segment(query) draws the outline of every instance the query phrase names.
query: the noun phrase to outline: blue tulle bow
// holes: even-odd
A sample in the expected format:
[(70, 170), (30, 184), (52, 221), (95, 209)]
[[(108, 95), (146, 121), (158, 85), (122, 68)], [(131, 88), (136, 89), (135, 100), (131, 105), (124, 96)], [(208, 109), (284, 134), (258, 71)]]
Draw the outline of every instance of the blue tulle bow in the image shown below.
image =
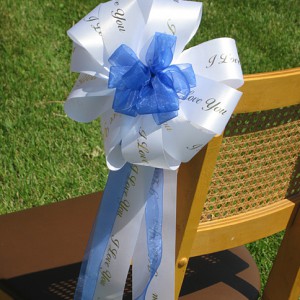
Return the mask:
[(186, 64), (170, 65), (172, 61), (176, 42), (176, 36), (156, 32), (146, 54), (146, 66), (140, 61), (132, 49), (123, 44), (110, 56), (109, 61), (111, 65), (108, 84), (108, 88), (116, 88), (113, 105), (113, 108), (116, 112), (136, 117), (139, 114), (152, 114), (155, 122), (159, 125), (177, 116), (179, 107), (179, 99), (183, 100), (188, 97), (191, 88), (196, 86), (196, 81), (194, 72), (191, 64)]

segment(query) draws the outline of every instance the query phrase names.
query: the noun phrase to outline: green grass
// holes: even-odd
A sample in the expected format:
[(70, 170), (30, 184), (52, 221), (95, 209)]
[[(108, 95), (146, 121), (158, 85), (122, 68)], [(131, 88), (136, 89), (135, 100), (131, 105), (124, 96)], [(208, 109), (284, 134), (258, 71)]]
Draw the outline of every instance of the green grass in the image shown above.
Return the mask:
[(71, 49), (71, 44), (66, 34), (67, 29), (92, 8), (96, 3), (90, 3), (90, 7), (84, 6), (79, 2), (67, 1), (63, 4), (57, 5), (50, 1), (26, 1), (19, 2), (5, 1), (1, 4), (1, 49), (1, 96), (0, 131), (1, 159), (0, 176), (1, 192), (0, 213), (8, 212), (55, 201), (69, 197), (94, 191), (103, 188), (107, 174), (99, 131), (99, 121), (86, 125), (73, 122), (66, 117), (63, 110), (63, 102), (72, 88), (76, 75), (69, 73), (69, 65)]
[[(26, 1), (1, 0), (0, 5), (0, 80), (0, 213), (6, 213), (61, 200), (67, 198), (103, 189), (106, 180), (107, 172), (98, 120), (88, 124), (79, 124), (67, 118), (63, 110), (63, 103), (71, 89), (77, 76), (69, 72), (71, 44), (65, 32), (99, 3), (94, 0), (87, 1), (69, 0), (61, 2), (32, 0)], [(247, 1), (229, 0), (205, 1), (202, 23), (198, 32), (189, 46), (217, 37), (228, 36), (236, 39), (244, 73), (251, 73), (277, 70), (299, 66), (300, 48), (300, 28), (299, 24), (300, 6), (298, 0), (251, 0)], [(249, 245), (261, 266), (265, 279), (273, 262), (264, 260), (264, 253), (275, 252), (280, 241), (279, 236)]]

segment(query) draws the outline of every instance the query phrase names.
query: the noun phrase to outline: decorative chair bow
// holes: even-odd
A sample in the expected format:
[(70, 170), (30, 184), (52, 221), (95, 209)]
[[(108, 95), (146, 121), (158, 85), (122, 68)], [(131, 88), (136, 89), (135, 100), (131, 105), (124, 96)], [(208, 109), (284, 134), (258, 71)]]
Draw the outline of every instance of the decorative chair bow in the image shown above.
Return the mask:
[(116, 88), (113, 106), (114, 111), (120, 113), (135, 117), (138, 115), (153, 114), (155, 122), (159, 125), (170, 120), (178, 115), (179, 105), (179, 99), (185, 100), (190, 93), (190, 88), (196, 86), (196, 79), (191, 64), (169, 65), (172, 61), (176, 40), (176, 36), (156, 32), (146, 54), (146, 59), (147, 67), (142, 63), (131, 49), (125, 45), (121, 45), (112, 55), (109, 59), (111, 65), (108, 86), (110, 88)]
[[(65, 104), (65, 111), (73, 119), (82, 122), (88, 122), (100, 116), (107, 163), (110, 173), (82, 266), (76, 291), (75, 299), (121, 299), (131, 259), (133, 260), (133, 299), (150, 299), (154, 293), (161, 299), (174, 299), (175, 232), (176, 222), (176, 170), (182, 162), (190, 160), (213, 136), (222, 132), (241, 96), (241, 92), (234, 90), (243, 84), (243, 77), (234, 40), (227, 38), (215, 39), (183, 51), (184, 47), (194, 35), (200, 23), (202, 6), (200, 2), (167, 0), (113, 0), (100, 5), (67, 32), (75, 44), (72, 59), (72, 70), (81, 74)], [(167, 269), (170, 276), (159, 276)]]

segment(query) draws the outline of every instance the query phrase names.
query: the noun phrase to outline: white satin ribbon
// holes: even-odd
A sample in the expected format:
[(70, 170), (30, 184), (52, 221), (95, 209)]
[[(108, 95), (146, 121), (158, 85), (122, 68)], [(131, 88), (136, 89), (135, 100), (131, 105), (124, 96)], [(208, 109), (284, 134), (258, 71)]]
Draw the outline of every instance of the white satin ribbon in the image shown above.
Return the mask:
[(153, 168), (149, 168), (138, 166), (133, 166), (132, 170), (127, 183), (119, 208), (111, 235), (111, 237), (106, 249), (100, 268), (98, 283), (94, 296), (94, 300), (112, 299), (117, 300), (122, 300), (125, 283), (131, 260), (139, 232), (140, 225), (144, 214), (146, 197), (149, 190), (154, 170)]

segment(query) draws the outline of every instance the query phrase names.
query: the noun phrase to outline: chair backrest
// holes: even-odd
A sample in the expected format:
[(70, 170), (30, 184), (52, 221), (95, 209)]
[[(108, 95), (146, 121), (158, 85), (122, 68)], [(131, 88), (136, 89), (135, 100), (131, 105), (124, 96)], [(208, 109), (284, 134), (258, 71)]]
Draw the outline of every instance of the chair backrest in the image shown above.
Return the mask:
[(271, 235), (286, 228), (296, 203), (300, 201), (300, 68), (245, 76), (245, 84), (242, 89), (243, 95), (222, 136), (216, 137), (191, 161), (179, 169), (177, 228), (177, 262), (176, 285), (178, 294), (186, 265), (189, 257), (213, 252), (231, 248)]
[[(232, 117), (222, 136), (216, 137), (190, 162), (181, 166), (178, 175), (178, 196), (176, 252), (176, 294), (178, 295), (189, 257), (212, 252), (237, 246), (271, 234), (286, 227), (296, 202), (300, 200), (300, 161), (299, 157), (300, 141), (300, 68), (284, 71), (246, 76), (246, 81), (243, 90), (244, 94), (236, 110), (236, 114)], [(0, 272), (0, 279), (24, 278), (26, 282), (32, 282), (32, 276), (43, 279), (41, 274), (49, 269), (52, 274), (54, 269), (61, 273), (61, 266), (72, 266), (82, 259), (85, 246), (101, 195), (98, 193), (9, 215), (1, 215)], [(289, 236), (299, 236), (299, 228)], [(25, 285), (25, 290), (29, 289), (29, 285)]]

